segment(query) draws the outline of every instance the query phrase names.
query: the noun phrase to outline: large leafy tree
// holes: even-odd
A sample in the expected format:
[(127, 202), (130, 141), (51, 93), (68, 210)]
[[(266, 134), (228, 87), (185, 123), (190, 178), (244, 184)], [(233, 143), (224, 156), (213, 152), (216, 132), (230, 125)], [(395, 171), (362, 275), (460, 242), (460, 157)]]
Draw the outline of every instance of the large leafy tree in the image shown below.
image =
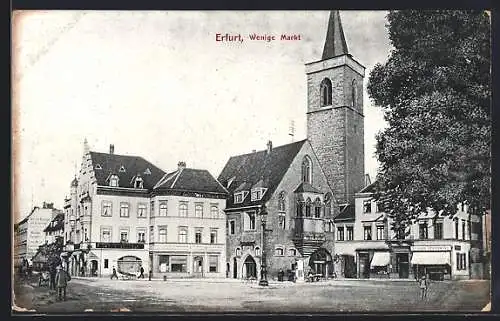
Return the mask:
[(388, 124), (387, 128), (377, 135), (376, 155), (381, 165), (378, 173), (379, 191), (376, 197), (382, 201), (388, 214), (393, 220), (393, 229), (398, 230), (404, 228), (420, 214), (429, 208), (444, 215), (454, 215), (460, 203), (465, 202), (474, 213), (480, 213), (490, 206), (491, 157), (490, 153), (491, 133), (490, 103), (491, 89), (490, 64), (490, 19), (488, 13), (480, 11), (409, 10), (405, 11), (392, 11), (387, 15), (389, 36), (393, 48), (386, 63), (376, 65), (370, 74), (368, 84), (368, 92), (375, 104), (384, 109), (384, 118)]

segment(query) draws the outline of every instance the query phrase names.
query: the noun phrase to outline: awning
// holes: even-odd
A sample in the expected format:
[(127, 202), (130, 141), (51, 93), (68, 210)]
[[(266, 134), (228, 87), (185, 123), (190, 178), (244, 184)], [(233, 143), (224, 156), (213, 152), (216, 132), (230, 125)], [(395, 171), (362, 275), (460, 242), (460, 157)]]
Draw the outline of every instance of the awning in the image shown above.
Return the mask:
[(411, 260), (411, 264), (426, 265), (444, 265), (446, 264), (451, 265), (450, 262), (450, 252), (413, 252), (413, 254)]
[(381, 266), (385, 266), (390, 264), (390, 256), (389, 252), (374, 252), (373, 258), (372, 258), (371, 262), (370, 267)]

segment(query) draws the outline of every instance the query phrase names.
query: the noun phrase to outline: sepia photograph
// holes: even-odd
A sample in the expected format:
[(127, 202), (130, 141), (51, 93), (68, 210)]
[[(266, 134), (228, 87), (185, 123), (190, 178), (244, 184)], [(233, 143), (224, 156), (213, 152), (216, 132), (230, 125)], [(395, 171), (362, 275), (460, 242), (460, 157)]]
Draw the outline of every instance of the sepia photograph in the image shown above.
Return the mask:
[(160, 313), (401, 313), (436, 312), (475, 313), (491, 311), (491, 11), (478, 10), (201, 11), (14, 10), (11, 25), (12, 129), (11, 298), (12, 314)]

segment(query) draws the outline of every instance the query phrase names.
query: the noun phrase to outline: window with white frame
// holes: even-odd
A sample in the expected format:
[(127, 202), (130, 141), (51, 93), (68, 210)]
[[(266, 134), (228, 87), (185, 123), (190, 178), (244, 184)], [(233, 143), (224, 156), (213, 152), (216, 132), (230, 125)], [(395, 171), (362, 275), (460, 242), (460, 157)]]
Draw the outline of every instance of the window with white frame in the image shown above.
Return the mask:
[(150, 203), (150, 217), (154, 217), (154, 209), (155, 207), (154, 208), (155, 203), (153, 199)]
[(182, 217), (187, 217), (188, 215), (188, 207), (187, 202), (180, 202), (179, 205), (179, 216)]
[(282, 256), (284, 255), (284, 251), (283, 248), (277, 247), (275, 250), (275, 256)]
[(245, 230), (255, 230), (256, 228), (256, 217), (255, 212), (245, 212), (243, 213), (244, 217), (244, 226)]
[(118, 183), (119, 179), (117, 175), (111, 175), (109, 181), (109, 186), (114, 187), (118, 187)]
[(102, 227), (101, 230), (101, 242), (111, 242), (111, 228), (109, 227)]
[(140, 243), (145, 243), (145, 238), (146, 230), (141, 228), (137, 230), (137, 242)]
[(154, 226), (150, 226), (149, 238), (149, 242), (152, 243), (154, 243)]
[(364, 231), (364, 240), (372, 240), (372, 229), (371, 225), (367, 225), (363, 227)]
[(212, 204), (210, 208), (211, 218), (215, 219), (219, 217), (219, 212), (218, 205), (216, 205)]
[(159, 204), (159, 216), (162, 217), (166, 217), (167, 215), (168, 209), (168, 205), (167, 201), (160, 201)]
[(254, 188), (256, 189), (252, 189), (251, 194), (251, 201), (256, 201), (261, 200), (266, 190), (265, 188)]
[(342, 225), (341, 227), (337, 227), (337, 241), (344, 241), (344, 228)]
[(187, 231), (187, 227), (179, 227), (178, 235), (178, 239), (179, 243), (187, 243), (187, 235), (188, 235)]
[(353, 232), (354, 226), (350, 225), (346, 226), (345, 227), (346, 237), (346, 241), (351, 241), (355, 238), (353, 237), (354, 233)]
[(123, 202), (121, 202), (120, 205), (120, 217), (129, 217), (129, 203)]
[(285, 213), (279, 213), (278, 216), (278, 223), (279, 229), (283, 230), (286, 229), (286, 217)]
[(237, 257), (241, 256), (241, 250), (238, 246), (238, 248), (236, 248), (235, 254)]
[(203, 203), (196, 203), (195, 206), (195, 217), (200, 218), (204, 217), (203, 216)]
[(363, 200), (363, 213), (371, 213), (372, 211), (371, 199), (367, 200)]
[(302, 165), (302, 182), (312, 183), (312, 162), (309, 156), (306, 155), (303, 160)]
[(210, 232), (210, 243), (212, 244), (216, 244), (217, 242), (217, 229), (211, 229)]
[(235, 233), (235, 222), (236, 221), (233, 220), (229, 221), (229, 233), (230, 235), (234, 235)]
[(377, 240), (383, 240), (385, 239), (385, 235), (384, 231), (385, 231), (384, 225), (378, 225), (376, 226), (377, 234)]
[(104, 216), (108, 217), (112, 216), (112, 202), (108, 201), (103, 201), (102, 204), (102, 210), (101, 215)]
[(245, 198), (248, 193), (249, 192), (243, 191), (242, 191), (234, 194), (234, 202), (235, 204), (243, 202)]
[(296, 249), (289, 249), (289, 253), (288, 255), (292, 257), (296, 256)]
[(195, 231), (195, 243), (197, 244), (201, 244), (202, 242), (202, 228), (197, 228)]
[(255, 247), (255, 255), (257, 256), (261, 256), (261, 252), (260, 247)]
[(147, 205), (143, 203), (139, 203), (137, 207), (137, 217), (140, 218), (146, 218)]
[(120, 229), (120, 242), (128, 242), (129, 240), (129, 233), (128, 229), (122, 229), (124, 228)]
[(158, 229), (158, 242), (161, 243), (166, 243), (167, 241), (167, 226), (159, 226)]
[(134, 188), (141, 189), (143, 189), (143, 181), (142, 177), (139, 176), (135, 178), (134, 183)]

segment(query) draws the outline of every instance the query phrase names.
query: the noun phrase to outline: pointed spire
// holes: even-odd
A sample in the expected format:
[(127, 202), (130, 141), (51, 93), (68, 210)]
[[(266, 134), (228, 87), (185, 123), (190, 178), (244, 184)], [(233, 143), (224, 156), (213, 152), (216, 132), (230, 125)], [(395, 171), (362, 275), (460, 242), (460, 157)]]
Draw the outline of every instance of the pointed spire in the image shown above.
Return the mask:
[(322, 57), (322, 61), (339, 55), (348, 54), (348, 50), (341, 22), (340, 15), (338, 10), (334, 10), (330, 12), (330, 14), (326, 38)]
[(89, 151), (89, 147), (87, 139), (85, 137), (84, 142), (84, 154), (87, 154)]

